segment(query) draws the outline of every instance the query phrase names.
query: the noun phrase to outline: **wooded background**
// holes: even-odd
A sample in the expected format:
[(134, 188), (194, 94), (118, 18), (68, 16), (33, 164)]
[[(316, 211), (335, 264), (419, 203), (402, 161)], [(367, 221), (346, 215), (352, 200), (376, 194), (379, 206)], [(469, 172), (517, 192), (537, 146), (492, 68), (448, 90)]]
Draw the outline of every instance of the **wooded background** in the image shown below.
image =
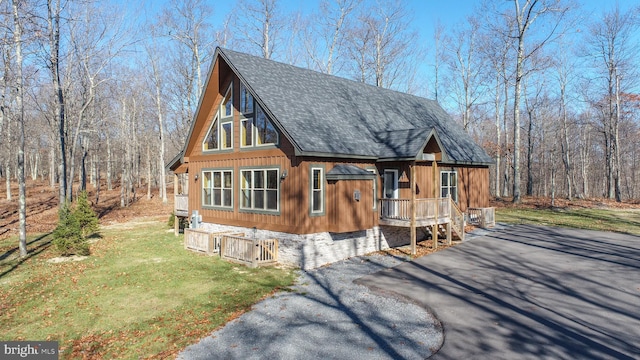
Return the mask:
[(640, 198), (640, 146), (639, 7), (621, 10), (615, 3), (604, 13), (585, 13), (578, 2), (536, 0), (479, 1), (471, 17), (451, 28), (434, 24), (434, 38), (421, 38), (413, 25), (412, 10), (402, 1), (348, 0), (320, 0), (311, 14), (291, 13), (277, 0), (239, 0), (222, 23), (212, 23), (215, 1), (166, 1), (153, 20), (141, 20), (118, 7), (117, 2), (81, 0), (0, 0), (0, 175), (5, 181), (5, 198), (13, 199), (9, 184), (16, 179), (24, 185), (24, 177), (47, 180), (63, 202), (88, 186), (121, 187), (121, 206), (127, 206), (138, 192), (167, 199), (164, 165), (180, 151), (185, 140), (216, 45), (371, 84), (438, 100), (496, 161), (491, 168), (491, 193), (497, 197), (508, 197), (517, 202), (524, 195), (560, 197), (605, 197), (620, 200)]

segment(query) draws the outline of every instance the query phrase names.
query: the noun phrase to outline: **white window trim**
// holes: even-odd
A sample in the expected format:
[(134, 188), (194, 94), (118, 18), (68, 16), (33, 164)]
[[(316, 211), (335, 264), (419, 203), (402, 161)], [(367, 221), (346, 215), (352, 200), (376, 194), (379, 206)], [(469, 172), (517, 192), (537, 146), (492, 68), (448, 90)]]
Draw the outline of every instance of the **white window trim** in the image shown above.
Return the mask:
[[(220, 123), (217, 111), (215, 115), (214, 113), (213, 119), (209, 128), (202, 142), (202, 150), (203, 152), (216, 151), (220, 150)], [(217, 148), (213, 149), (209, 149), (205, 148), (205, 145), (209, 137), (212, 130), (213, 130), (214, 124), (215, 124), (218, 131), (218, 135)]]
[[(450, 196), (454, 202), (458, 203), (458, 174), (456, 170), (442, 170), (440, 173), (440, 194), (442, 197), (442, 193), (445, 188), (447, 189), (447, 194), (453, 194), (452, 190), (450, 189), (455, 188), (455, 195)], [(448, 180), (448, 184), (449, 185), (445, 186), (442, 184), (442, 180), (443, 174), (447, 174)], [(455, 174), (456, 183), (454, 188), (451, 184), (451, 174)]]
[[(325, 212), (325, 186), (324, 184), (325, 180), (324, 171), (324, 167), (320, 166), (311, 166), (310, 171), (310, 206), (310, 210), (312, 215), (323, 215)], [(320, 191), (320, 210), (314, 210), (314, 194), (316, 191)], [(319, 184), (320, 188), (315, 190), (314, 185), (314, 173), (317, 169), (320, 173)]]
[(373, 193), (372, 200), (373, 204), (372, 209), (375, 210), (377, 209), (377, 205), (378, 199), (377, 200), (378, 194), (377, 195), (378, 176), (377, 169), (375, 168), (366, 168), (365, 170), (370, 172), (377, 176), (371, 181), (373, 182), (372, 187), (373, 187), (372, 192)]
[[(202, 200), (201, 198), (203, 208), (210, 208), (230, 210), (234, 209), (234, 175), (232, 169), (203, 169), (201, 174), (202, 182)], [(221, 179), (221, 185), (220, 189), (221, 193), (221, 204), (219, 205), (214, 204), (214, 198), (213, 194), (214, 186), (214, 179), (215, 173), (220, 173)], [(211, 204), (207, 205), (205, 203), (205, 187), (204, 185), (205, 173), (211, 173), (211, 186), (208, 188), (211, 192)], [(231, 177), (231, 188), (224, 187), (224, 173), (230, 173)], [(228, 206), (224, 205), (224, 190), (230, 190), (230, 205)]]
[[(220, 118), (229, 118), (229, 117), (233, 118), (234, 114), (233, 95), (233, 82), (231, 82), (220, 104), (219, 110), (220, 112)], [(225, 100), (227, 99), (230, 98), (231, 102), (231, 113), (230, 115), (226, 115), (225, 110), (227, 109), (223, 106), (225, 105)]]
[[(234, 148), (234, 137), (233, 130), (234, 126), (233, 121), (233, 117), (229, 117), (231, 118), (226, 118), (222, 121), (219, 122), (219, 132), (218, 130), (219, 138), (219, 149), (217, 150), (229, 150)], [(231, 126), (230, 127), (230, 146), (226, 147), (223, 147), (222, 135), (223, 124), (228, 124), (228, 122)]]
[[(254, 105), (253, 127), (252, 131), (254, 139), (253, 138), (254, 147), (258, 147), (273, 146), (278, 144), (280, 135), (277, 129), (273, 124), (273, 123), (262, 107), (261, 108), (256, 102)], [(262, 112), (267, 122), (273, 127), (276, 134), (276, 139), (274, 143), (269, 143), (259, 144), (258, 141), (259, 132), (257, 131), (258, 127), (257, 128), (258, 114), (258, 108)]]
[[(246, 118), (242, 118), (240, 121), (240, 147), (243, 148), (250, 148), (254, 147), (255, 141), (255, 131), (254, 118), (252, 117), (248, 117)], [(243, 123), (245, 122), (249, 122), (250, 123), (251, 133), (251, 138), (252, 144), (250, 145), (242, 145), (242, 142), (244, 138), (244, 134), (245, 130)]]
[[(241, 168), (239, 177), (240, 185), (239, 189), (242, 197), (243, 190), (248, 189), (252, 192), (251, 202), (251, 207), (247, 207), (243, 206), (243, 199), (241, 198), (239, 205), (240, 210), (248, 212), (263, 213), (267, 213), (272, 214), (280, 212), (281, 199), (280, 195), (281, 195), (280, 168)], [(263, 190), (265, 191), (265, 208), (254, 208), (255, 198), (253, 191), (256, 189), (253, 187), (254, 175), (256, 171), (264, 172), (264, 186)], [(276, 195), (276, 209), (266, 209), (267, 173), (269, 171), (276, 171), (277, 184)], [(244, 176), (244, 172), (248, 171), (252, 172), (250, 187), (246, 188), (243, 188)]]
[[(240, 94), (239, 103), (240, 113), (246, 115), (250, 115), (254, 114), (256, 104), (253, 96), (246, 85), (241, 80), (240, 85)], [(250, 112), (245, 112), (243, 108), (242, 98), (243, 94), (243, 89), (245, 93), (252, 98), (251, 99), (252, 108)]]

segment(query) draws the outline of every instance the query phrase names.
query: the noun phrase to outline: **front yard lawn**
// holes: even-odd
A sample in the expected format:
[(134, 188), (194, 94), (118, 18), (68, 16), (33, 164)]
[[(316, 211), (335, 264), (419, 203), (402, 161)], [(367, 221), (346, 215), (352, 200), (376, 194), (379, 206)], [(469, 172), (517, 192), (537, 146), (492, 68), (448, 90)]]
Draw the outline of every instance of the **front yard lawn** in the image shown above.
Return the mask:
[(25, 261), (17, 258), (17, 238), (0, 240), (0, 340), (46, 340), (59, 341), (62, 358), (173, 358), (179, 351), (245, 311), (262, 298), (293, 283), (293, 271), (275, 268), (252, 269), (222, 261), (218, 258), (197, 254), (183, 249), (183, 236), (176, 237), (159, 221), (125, 224), (101, 230), (102, 237), (92, 244), (90, 257), (80, 261), (56, 263), (48, 261), (56, 256), (50, 244), (50, 234), (29, 238), (29, 256)]
[(565, 227), (585, 229), (626, 233), (636, 235), (640, 235), (640, 210), (636, 209), (568, 209), (541, 209), (519, 208), (498, 208), (496, 211), (496, 221), (501, 222), (521, 224), (533, 224)]

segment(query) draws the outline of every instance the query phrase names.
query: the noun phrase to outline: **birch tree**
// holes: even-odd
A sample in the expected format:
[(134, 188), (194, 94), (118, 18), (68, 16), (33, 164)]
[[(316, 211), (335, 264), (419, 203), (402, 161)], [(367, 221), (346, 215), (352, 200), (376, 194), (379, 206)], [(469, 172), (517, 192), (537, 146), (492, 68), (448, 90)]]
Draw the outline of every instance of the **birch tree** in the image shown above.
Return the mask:
[(239, 35), (238, 41), (241, 48), (258, 55), (266, 59), (272, 59), (276, 50), (282, 45), (284, 36), (283, 34), (286, 23), (282, 14), (278, 0), (242, 0), (237, 3), (236, 11), (231, 14), (235, 19), (233, 27), (235, 33)]
[(589, 48), (588, 56), (592, 59), (592, 67), (600, 73), (603, 81), (600, 87), (605, 89), (599, 98), (604, 100), (593, 105), (599, 108), (603, 119), (603, 132), (605, 147), (605, 157), (607, 197), (621, 201), (620, 147), (619, 138), (620, 110), (620, 93), (625, 81), (632, 79), (635, 68), (633, 61), (639, 54), (638, 44), (634, 37), (639, 26), (638, 17), (639, 8), (634, 8), (623, 14), (617, 4), (614, 9), (603, 14), (602, 18), (592, 24), (586, 37), (586, 42)]
[(27, 257), (26, 230), (26, 190), (25, 167), (25, 141), (24, 96), (23, 61), (22, 46), (23, 42), (21, 13), (20, 9), (22, 4), (21, 0), (12, 0), (13, 27), (13, 41), (15, 52), (16, 65), (15, 94), (15, 103), (14, 120), (17, 124), (18, 128), (18, 144), (17, 167), (17, 172), (19, 192), (19, 252), (21, 257)]
[(303, 38), (302, 41), (309, 63), (309, 67), (328, 74), (334, 74), (336, 64), (340, 64), (341, 56), (344, 50), (349, 30), (353, 25), (352, 17), (355, 15), (358, 8), (363, 0), (325, 0), (320, 3), (320, 8), (318, 13), (311, 16), (306, 27), (306, 31), (301, 32)]
[[(548, 43), (554, 40), (563, 30), (561, 26), (570, 8), (560, 1), (546, 0), (513, 0), (513, 8), (500, 15), (515, 20), (511, 23), (515, 26), (509, 30), (509, 35), (514, 39), (516, 52), (514, 61), (515, 65), (513, 108), (513, 203), (521, 203), (521, 140), (520, 131), (521, 127), (520, 114), (522, 81), (527, 76), (526, 67), (526, 61), (540, 50)], [(534, 27), (534, 23), (547, 26)]]

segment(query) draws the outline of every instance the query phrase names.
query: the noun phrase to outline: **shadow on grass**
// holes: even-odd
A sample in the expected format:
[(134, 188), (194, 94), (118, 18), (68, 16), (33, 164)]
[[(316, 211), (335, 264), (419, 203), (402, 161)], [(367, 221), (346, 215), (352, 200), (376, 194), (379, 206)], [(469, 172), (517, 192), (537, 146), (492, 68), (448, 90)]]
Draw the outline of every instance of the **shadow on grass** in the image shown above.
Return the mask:
[[(47, 249), (51, 246), (51, 239), (43, 240), (48, 237), (52, 233), (45, 233), (35, 238), (27, 243), (28, 247), (37, 243), (39, 243), (28, 250), (28, 255), (22, 258), (17, 258), (13, 264), (6, 270), (0, 273), (0, 278), (2, 278), (13, 271), (25, 262), (35, 256), (41, 253)], [(10, 249), (0, 255), (0, 262), (7, 261), (8, 264), (12, 260), (6, 260), (11, 256), (19, 251), (18, 246)], [(4, 265), (1, 262), (0, 265)]]
[(587, 211), (561, 210), (542, 209), (538, 210), (523, 210), (507, 211), (501, 212), (498, 216), (498, 221), (503, 221), (511, 223), (554, 226), (612, 232), (636, 236), (640, 235), (640, 221), (637, 221), (619, 216), (615, 212)]

